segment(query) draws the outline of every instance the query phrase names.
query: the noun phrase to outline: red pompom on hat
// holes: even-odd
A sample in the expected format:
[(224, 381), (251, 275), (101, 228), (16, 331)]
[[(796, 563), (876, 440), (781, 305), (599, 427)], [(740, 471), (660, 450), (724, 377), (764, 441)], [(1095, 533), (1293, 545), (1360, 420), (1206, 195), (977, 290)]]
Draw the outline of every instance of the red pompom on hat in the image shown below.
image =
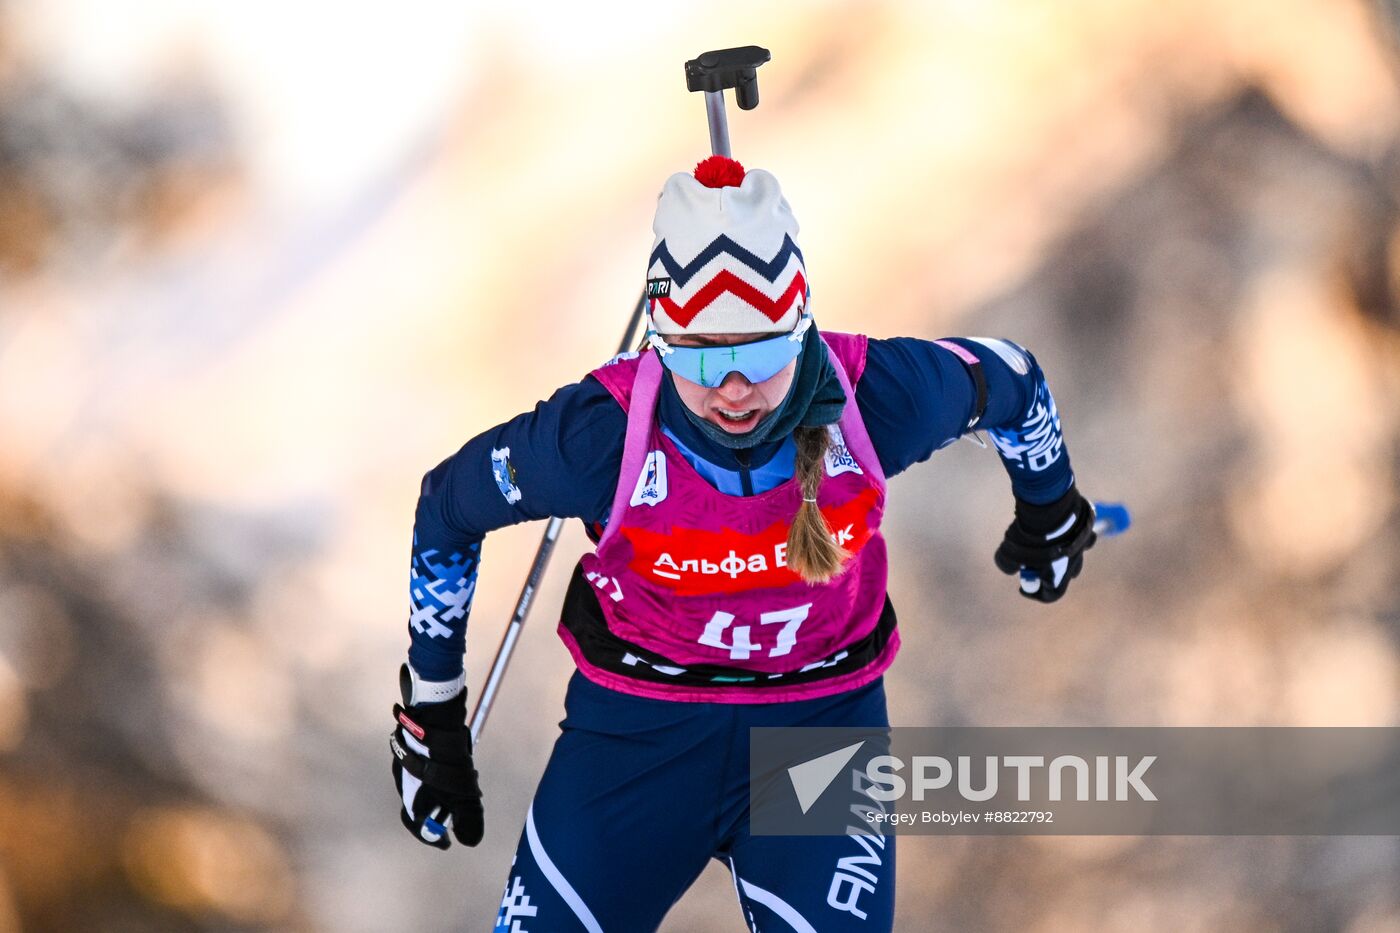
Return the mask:
[(698, 163), (694, 171), (695, 178), (703, 185), (710, 188), (737, 187), (741, 185), (745, 176), (745, 170), (741, 163), (731, 158), (719, 155), (713, 155)]

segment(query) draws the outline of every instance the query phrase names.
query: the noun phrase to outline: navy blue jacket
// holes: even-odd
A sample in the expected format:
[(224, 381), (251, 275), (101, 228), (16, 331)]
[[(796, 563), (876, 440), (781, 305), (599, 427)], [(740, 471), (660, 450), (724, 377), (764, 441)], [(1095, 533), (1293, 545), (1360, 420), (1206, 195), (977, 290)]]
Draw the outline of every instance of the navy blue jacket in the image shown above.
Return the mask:
[[(599, 523), (607, 518), (618, 481), (627, 417), (608, 391), (591, 376), (562, 388), (530, 411), (479, 434), (425, 476), (416, 511), (413, 542), (409, 662), (422, 679), (450, 682), (462, 674), (466, 626), (484, 534), (518, 522), (555, 516)], [(885, 474), (891, 478), (964, 434), (976, 411), (977, 387), (971, 370), (952, 351), (915, 337), (869, 340), (866, 366), (855, 388), (856, 402)], [(988, 431), (1009, 474), (1015, 496), (1032, 503), (1051, 503), (1066, 493), (1074, 481), (1054, 404), (1039, 366), (1028, 352), (1005, 340), (953, 338), (980, 360), (987, 391), (985, 409), (976, 427)], [(790, 437), (742, 452), (715, 445), (691, 424), (669, 379), (663, 379), (657, 419), (699, 473), (724, 493), (748, 496), (768, 490), (792, 477), (795, 445)]]

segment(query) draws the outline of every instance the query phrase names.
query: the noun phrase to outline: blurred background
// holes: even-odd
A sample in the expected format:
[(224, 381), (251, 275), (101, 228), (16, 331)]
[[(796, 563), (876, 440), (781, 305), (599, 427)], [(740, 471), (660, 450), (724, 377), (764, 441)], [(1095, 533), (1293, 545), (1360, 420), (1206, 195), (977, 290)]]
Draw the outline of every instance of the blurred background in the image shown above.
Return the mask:
[[(399, 826), (385, 739), (406, 637), (409, 536), (420, 475), (474, 434), (525, 409), (610, 356), (642, 282), (654, 199), (665, 177), (709, 154), (702, 99), (685, 91), (681, 63), (708, 48), (767, 45), (758, 111), (729, 113), (736, 157), (777, 173), (798, 216), (820, 324), (877, 336), (1004, 335), (1033, 349), (1051, 379), (1082, 489), (1135, 507), (1136, 530), (1094, 549), (1069, 598), (1050, 608), (1022, 601), (989, 559), (1011, 514), (1007, 480), (993, 452), (959, 443), (891, 484), (892, 591), (907, 645), (887, 680), (897, 725), (1399, 725), (1400, 693), (1400, 104), (1394, 7), (1362, 0), (1057, 0), (555, 5), (227, 3), (210, 0), (0, 0), (0, 931), (489, 930), (532, 791), (556, 733), (570, 660), (552, 632), (568, 568), (586, 544), (577, 525), (568, 528), (477, 758), (487, 795), (487, 841), (445, 854), (415, 844)], [(1394, 838), (928, 838), (900, 840), (899, 930), (1400, 931), (1400, 846)], [(518, 591), (541, 528), (525, 525), (491, 535), (470, 627), (467, 670), (475, 693)], [(667, 931), (742, 930), (727, 872), (713, 864), (668, 918)]]

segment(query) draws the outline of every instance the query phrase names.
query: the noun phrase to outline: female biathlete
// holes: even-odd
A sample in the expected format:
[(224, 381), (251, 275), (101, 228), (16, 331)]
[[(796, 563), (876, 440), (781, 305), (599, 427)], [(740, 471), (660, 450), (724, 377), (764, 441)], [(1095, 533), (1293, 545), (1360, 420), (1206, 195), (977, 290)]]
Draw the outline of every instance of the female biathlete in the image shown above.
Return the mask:
[(1076, 489), (1053, 400), (1033, 356), (1005, 339), (962, 338), (931, 341), (817, 332), (796, 222), (774, 176), (717, 155), (667, 180), (659, 199), (648, 276), (648, 348), (600, 367), (525, 414), (483, 432), (425, 476), (416, 512), (412, 558), (410, 644), (392, 742), (403, 823), (418, 840), (446, 850), (451, 835), (471, 847), (483, 838), (483, 810), (465, 717), (464, 637), (484, 534), (509, 524), (552, 516), (581, 518), (597, 547), (576, 566), (558, 630), (578, 666), (566, 690), (566, 718), (528, 813), (496, 921), (497, 932), (652, 931), (712, 857), (726, 863), (749, 928), (764, 931), (890, 931), (894, 912), (894, 838), (752, 836), (747, 825), (750, 726), (886, 726), (882, 678), (901, 642), (887, 592), (887, 551), (880, 531), (888, 479), (977, 427), (989, 432), (1011, 478), (1016, 513), (994, 558), (1001, 571), (1027, 575), (1022, 594), (1048, 603), (1061, 597), (1095, 540), (1093, 508)]

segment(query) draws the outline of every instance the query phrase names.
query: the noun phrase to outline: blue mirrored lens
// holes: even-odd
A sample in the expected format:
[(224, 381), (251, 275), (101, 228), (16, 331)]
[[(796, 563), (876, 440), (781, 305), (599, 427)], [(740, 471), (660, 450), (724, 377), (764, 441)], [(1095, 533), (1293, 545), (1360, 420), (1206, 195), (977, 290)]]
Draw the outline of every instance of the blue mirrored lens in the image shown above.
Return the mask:
[(802, 346), (802, 339), (791, 339), (791, 334), (781, 334), (774, 337), (738, 345), (703, 347), (670, 347), (670, 352), (661, 355), (662, 363), (677, 376), (704, 387), (711, 388), (719, 386), (731, 372), (739, 372), (752, 383), (763, 382), (775, 376), (797, 356)]

